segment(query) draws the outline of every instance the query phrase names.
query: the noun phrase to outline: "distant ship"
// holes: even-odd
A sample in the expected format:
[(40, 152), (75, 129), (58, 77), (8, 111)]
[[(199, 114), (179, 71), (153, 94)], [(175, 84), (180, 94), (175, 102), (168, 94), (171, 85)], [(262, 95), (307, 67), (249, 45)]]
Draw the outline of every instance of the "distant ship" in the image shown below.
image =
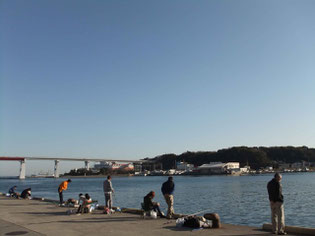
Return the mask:
[(54, 175), (49, 172), (50, 171), (43, 173), (45, 172), (41, 171), (37, 174), (33, 174), (29, 177), (34, 178), (54, 178)]

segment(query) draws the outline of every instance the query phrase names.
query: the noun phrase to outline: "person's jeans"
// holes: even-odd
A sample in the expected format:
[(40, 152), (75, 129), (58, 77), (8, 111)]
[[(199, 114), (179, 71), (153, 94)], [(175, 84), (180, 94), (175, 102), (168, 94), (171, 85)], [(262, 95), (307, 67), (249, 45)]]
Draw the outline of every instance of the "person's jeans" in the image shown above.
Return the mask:
[(106, 207), (109, 207), (107, 208), (112, 209), (112, 203), (113, 205), (112, 197), (112, 193), (110, 192), (106, 193), (104, 193), (105, 197), (105, 203)]
[(59, 192), (58, 190), (59, 194), (60, 204), (63, 204), (63, 191)]
[(163, 215), (158, 205), (154, 205), (153, 208), (154, 211), (157, 211), (159, 216), (162, 216)]
[(272, 227), (272, 231), (275, 233), (280, 233), (284, 232), (285, 223), (284, 208), (283, 203), (281, 202), (270, 202), (271, 211)]
[(174, 213), (174, 209), (173, 206), (174, 202), (174, 198), (173, 195), (169, 194), (165, 194), (164, 197), (168, 206), (167, 217), (170, 218), (171, 218)]

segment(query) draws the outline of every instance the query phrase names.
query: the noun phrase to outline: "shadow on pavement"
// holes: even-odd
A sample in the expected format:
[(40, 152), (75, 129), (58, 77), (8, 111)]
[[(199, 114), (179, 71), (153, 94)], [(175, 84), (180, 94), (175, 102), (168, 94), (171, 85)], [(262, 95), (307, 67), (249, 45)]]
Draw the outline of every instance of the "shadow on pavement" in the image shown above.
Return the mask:
[(131, 217), (124, 217), (106, 218), (86, 218), (80, 219), (80, 216), (77, 217), (79, 218), (69, 220), (65, 220), (57, 221), (55, 222), (66, 223), (76, 223), (87, 222), (91, 223), (110, 222), (116, 222), (139, 221), (137, 218)]
[(39, 215), (67, 215), (67, 213), (65, 212), (19, 212), (24, 214)]
[(195, 229), (187, 227), (182, 227), (170, 226), (166, 226), (162, 228), (174, 231), (192, 231), (207, 230), (212, 230), (210, 229), (205, 229), (201, 228), (199, 229)]

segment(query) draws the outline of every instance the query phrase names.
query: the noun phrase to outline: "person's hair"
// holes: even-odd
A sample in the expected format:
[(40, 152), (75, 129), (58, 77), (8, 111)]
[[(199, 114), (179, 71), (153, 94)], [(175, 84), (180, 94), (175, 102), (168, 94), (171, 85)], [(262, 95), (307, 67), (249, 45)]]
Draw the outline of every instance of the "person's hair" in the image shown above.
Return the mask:
[(31, 188), (28, 188), (25, 190), (30, 191), (31, 191)]
[(173, 177), (171, 176), (169, 176), (168, 179), (168, 181), (173, 181)]
[(79, 196), (82, 196), (84, 194), (80, 193)]
[(72, 182), (72, 180), (70, 179), (68, 179), (67, 182)]
[(17, 188), (17, 186), (13, 186), (13, 188)]
[(155, 192), (154, 191), (150, 191), (148, 195), (154, 197), (155, 196)]
[(86, 199), (88, 199), (89, 201), (90, 197), (88, 193), (87, 192), (85, 195)]
[(274, 177), (276, 178), (281, 177), (281, 174), (277, 172), (278, 173), (275, 173)]
[(107, 179), (111, 179), (111, 176), (109, 175), (108, 174)]

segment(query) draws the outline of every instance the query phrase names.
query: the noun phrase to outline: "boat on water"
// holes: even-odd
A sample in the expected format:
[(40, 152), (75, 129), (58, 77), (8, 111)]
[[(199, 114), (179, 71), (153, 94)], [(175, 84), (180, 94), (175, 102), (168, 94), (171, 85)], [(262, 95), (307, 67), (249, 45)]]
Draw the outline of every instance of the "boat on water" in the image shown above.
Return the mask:
[(134, 176), (147, 176), (147, 173), (143, 172), (135, 172)]
[(37, 173), (39, 174), (33, 174), (29, 177), (34, 178), (54, 178), (54, 174), (52, 174), (49, 172), (44, 172), (46, 173), (42, 172)]

